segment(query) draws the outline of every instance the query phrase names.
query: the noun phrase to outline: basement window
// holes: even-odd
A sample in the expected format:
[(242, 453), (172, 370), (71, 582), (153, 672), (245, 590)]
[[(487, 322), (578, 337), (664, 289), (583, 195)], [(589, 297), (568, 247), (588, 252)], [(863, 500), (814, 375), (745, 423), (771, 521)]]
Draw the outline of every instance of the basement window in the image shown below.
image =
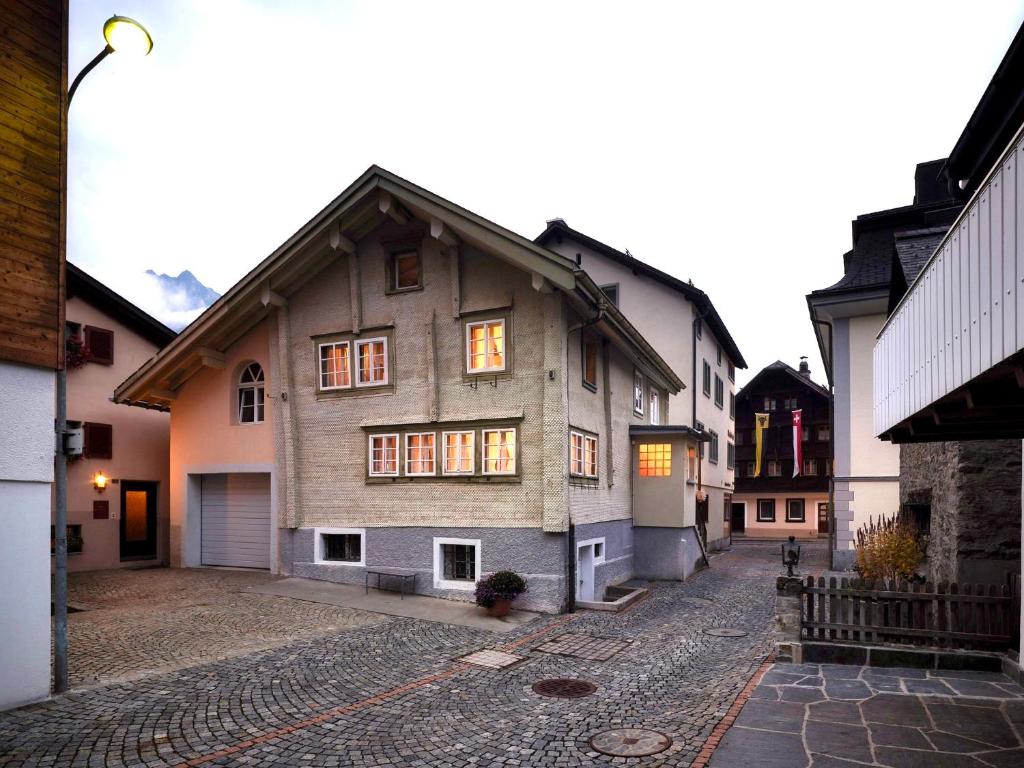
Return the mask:
[(318, 563), (326, 563), (350, 565), (364, 565), (364, 543), (365, 529), (329, 528), (314, 528), (315, 547), (314, 560)]

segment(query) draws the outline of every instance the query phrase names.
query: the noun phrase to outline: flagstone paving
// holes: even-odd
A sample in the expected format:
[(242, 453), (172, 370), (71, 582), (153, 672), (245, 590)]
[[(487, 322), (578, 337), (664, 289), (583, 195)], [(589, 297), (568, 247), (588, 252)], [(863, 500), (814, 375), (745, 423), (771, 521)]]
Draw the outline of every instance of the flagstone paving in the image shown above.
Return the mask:
[(764, 675), (711, 759), (710, 768), (748, 768), (755, 766), (786, 768), (838, 768), (858, 766), (883, 766), (890, 768), (1004, 768), (1024, 766), (1024, 689), (997, 673), (802, 664), (776, 664)]
[[(612, 729), (645, 728), (667, 735), (673, 742), (664, 752), (640, 759), (644, 765), (691, 765), (769, 652), (777, 545), (741, 544), (687, 583), (652, 583), (650, 597), (622, 613), (595, 612), (546, 617), (502, 636), (477, 629), (401, 618), (125, 683), (94, 688), (0, 715), (0, 765), (7, 766), (331, 766), (564, 766), (637, 764), (638, 759), (606, 756), (591, 748), (590, 738)], [(538, 652), (538, 647), (567, 634), (628, 642), (606, 660)], [(535, 694), (532, 684), (552, 677), (591, 681), (597, 690), (579, 698), (552, 698)], [(527, 659), (504, 669), (483, 668), (458, 660), (477, 650), (503, 651)], [(739, 628), (750, 634), (740, 637), (715, 637), (702, 630), (715, 626)]]

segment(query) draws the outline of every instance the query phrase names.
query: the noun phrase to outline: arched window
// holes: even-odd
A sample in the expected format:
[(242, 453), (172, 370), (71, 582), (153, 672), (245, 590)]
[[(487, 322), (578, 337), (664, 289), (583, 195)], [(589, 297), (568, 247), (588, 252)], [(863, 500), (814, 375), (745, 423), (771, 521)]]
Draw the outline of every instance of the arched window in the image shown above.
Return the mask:
[(238, 423), (258, 423), (264, 421), (264, 373), (262, 367), (257, 363), (253, 362), (246, 366), (239, 379), (238, 392)]

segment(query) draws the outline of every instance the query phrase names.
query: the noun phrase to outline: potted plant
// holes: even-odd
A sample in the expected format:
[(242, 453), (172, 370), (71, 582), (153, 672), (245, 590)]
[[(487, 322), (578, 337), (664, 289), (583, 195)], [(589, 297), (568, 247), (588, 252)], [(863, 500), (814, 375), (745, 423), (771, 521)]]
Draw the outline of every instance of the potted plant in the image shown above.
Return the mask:
[(506, 616), (509, 612), (512, 601), (521, 594), (527, 591), (527, 585), (524, 579), (513, 571), (501, 571), (488, 576), (477, 583), (475, 595), (477, 604), (486, 608), (490, 616), (499, 617)]

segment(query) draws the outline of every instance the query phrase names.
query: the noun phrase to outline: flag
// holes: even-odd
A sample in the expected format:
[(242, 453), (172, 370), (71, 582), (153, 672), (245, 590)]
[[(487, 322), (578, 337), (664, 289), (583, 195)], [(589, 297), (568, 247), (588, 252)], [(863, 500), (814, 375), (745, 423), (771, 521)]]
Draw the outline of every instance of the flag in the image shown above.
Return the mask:
[(764, 440), (763, 434), (768, 427), (770, 418), (769, 414), (765, 413), (755, 413), (755, 476), (761, 475)]
[(794, 463), (793, 470), (793, 478), (802, 472), (802, 410), (792, 410), (793, 450)]

